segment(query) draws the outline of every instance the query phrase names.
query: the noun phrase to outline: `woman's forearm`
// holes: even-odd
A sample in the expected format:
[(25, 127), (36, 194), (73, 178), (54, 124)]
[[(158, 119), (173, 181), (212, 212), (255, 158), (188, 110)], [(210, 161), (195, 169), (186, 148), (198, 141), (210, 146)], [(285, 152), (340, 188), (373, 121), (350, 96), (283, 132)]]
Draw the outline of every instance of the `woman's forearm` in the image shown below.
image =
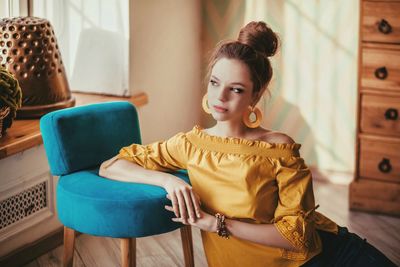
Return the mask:
[(115, 180), (127, 182), (131, 182), (149, 184), (164, 187), (168, 179), (172, 177), (172, 175), (168, 173), (157, 171), (149, 170), (142, 167), (132, 162), (128, 161), (124, 159), (118, 159), (115, 157), (102, 163), (99, 170), (99, 175), (103, 177)]
[[(225, 219), (225, 224), (228, 231), (232, 236), (245, 240), (246, 240), (266, 246), (282, 248), (294, 251), (298, 250), (286, 239), (282, 236), (273, 224), (256, 224), (248, 223), (230, 219)], [(201, 219), (195, 222), (190, 222), (188, 223), (183, 221), (182, 218), (173, 218), (172, 220), (176, 222), (180, 222), (184, 224), (189, 224), (195, 226), (202, 230), (217, 233), (217, 223), (216, 218), (212, 215), (201, 210), (202, 214)], [(167, 206), (166, 209), (173, 212), (172, 208)]]
[(287, 239), (282, 236), (273, 224), (253, 224), (230, 219), (226, 219), (225, 221), (227, 229), (231, 235), (236, 237), (257, 243), (268, 246), (277, 247), (286, 249), (291, 250), (296, 250)]
[[(146, 169), (136, 164), (124, 159), (119, 159), (115, 158), (106, 161), (100, 166), (99, 175), (111, 179), (120, 181), (142, 183), (160, 186), (161, 187), (166, 187), (166, 185), (174, 176), (168, 173)], [(281, 235), (273, 224), (255, 224), (247, 223), (235, 220), (225, 219), (226, 226), (231, 235), (243, 239), (264, 245), (283, 248), (292, 250), (296, 249)], [(216, 223), (214, 223), (212, 231), (216, 232)]]
[(186, 222), (188, 216), (193, 221), (201, 217), (200, 210), (199, 198), (194, 192), (189, 184), (183, 180), (169, 173), (151, 170), (146, 169), (132, 162), (123, 159), (119, 159), (116, 157), (102, 163), (99, 170), (99, 175), (103, 177), (119, 181), (141, 183), (159, 186), (164, 188), (169, 194), (165, 197), (169, 197), (173, 206), (173, 210), (177, 217), (181, 216), (185, 218), (184, 221)]

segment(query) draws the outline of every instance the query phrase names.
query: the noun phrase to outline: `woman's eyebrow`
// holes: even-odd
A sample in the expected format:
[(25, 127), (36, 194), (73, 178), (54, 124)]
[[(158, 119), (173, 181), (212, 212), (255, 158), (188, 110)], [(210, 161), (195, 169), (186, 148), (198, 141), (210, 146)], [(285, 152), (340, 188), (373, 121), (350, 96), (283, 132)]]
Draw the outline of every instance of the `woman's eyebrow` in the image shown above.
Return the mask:
[(220, 81), (216, 76), (212, 75), (211, 74), (211, 78), (216, 80), (219, 81)]
[[(234, 82), (230, 83), (231, 87), (233, 85), (238, 85), (242, 87), (247, 88), (247, 87), (244, 83), (240, 82)], [(221, 80), (219, 79), (214, 75), (210, 75), (212, 76), (210, 78), (215, 80), (219, 82)]]
[(248, 87), (244, 84), (239, 82), (234, 82), (229, 85), (237, 85), (241, 86), (245, 88), (246, 88)]

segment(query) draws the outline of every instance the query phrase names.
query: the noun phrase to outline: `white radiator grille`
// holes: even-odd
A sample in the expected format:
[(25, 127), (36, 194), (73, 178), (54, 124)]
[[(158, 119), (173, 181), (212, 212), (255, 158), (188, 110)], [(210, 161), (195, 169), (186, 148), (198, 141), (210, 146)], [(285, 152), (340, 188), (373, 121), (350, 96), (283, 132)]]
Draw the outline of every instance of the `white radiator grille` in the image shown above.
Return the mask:
[(46, 181), (35, 185), (4, 200), (0, 201), (0, 229), (2, 229), (46, 207), (47, 207), (47, 185)]

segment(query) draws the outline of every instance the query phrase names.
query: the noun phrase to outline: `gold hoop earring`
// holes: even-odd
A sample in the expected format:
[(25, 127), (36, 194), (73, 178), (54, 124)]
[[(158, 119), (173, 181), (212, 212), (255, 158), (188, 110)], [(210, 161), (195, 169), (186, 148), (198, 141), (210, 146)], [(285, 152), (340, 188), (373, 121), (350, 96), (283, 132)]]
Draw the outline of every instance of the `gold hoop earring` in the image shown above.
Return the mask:
[[(261, 110), (257, 107), (253, 107), (249, 106), (243, 115), (243, 121), (246, 126), (250, 128), (257, 128), (261, 124), (262, 116)], [(254, 113), (256, 117), (255, 121), (251, 121), (250, 118), (251, 113)]]
[(205, 94), (202, 100), (202, 107), (204, 111), (208, 114), (211, 114), (211, 111), (208, 106), (207, 95), (208, 94)]

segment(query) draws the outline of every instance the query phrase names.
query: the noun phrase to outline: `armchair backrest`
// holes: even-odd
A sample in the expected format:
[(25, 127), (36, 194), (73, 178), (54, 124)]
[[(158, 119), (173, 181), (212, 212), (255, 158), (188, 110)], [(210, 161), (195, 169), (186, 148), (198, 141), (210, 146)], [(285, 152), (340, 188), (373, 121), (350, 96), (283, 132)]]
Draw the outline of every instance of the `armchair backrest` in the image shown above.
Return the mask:
[(119, 149), (130, 144), (135, 143), (141, 144), (141, 140), (139, 124), (136, 108), (128, 102), (108, 102), (64, 109), (48, 113), (40, 119), (40, 127), (43, 139), (45, 149), (50, 166), (50, 170), (53, 175), (65, 175), (73, 172), (98, 166), (104, 161), (112, 157), (118, 153)]

